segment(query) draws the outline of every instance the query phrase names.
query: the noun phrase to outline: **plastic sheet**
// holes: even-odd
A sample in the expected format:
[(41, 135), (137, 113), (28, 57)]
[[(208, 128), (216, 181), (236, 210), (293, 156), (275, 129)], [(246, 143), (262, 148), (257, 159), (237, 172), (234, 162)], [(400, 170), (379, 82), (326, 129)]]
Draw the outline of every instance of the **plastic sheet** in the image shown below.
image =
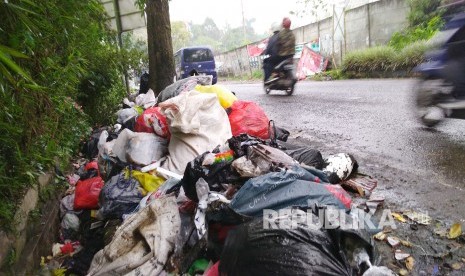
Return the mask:
[(349, 195), (340, 187), (333, 185), (320, 183), (321, 179), (299, 166), (293, 166), (292, 168), (281, 172), (273, 172), (254, 178), (248, 180), (235, 195), (231, 202), (231, 208), (236, 212), (245, 216), (263, 216), (263, 209), (268, 209), (277, 210), (285, 208), (297, 207), (302, 208), (311, 208), (323, 206), (334, 206), (340, 209), (346, 210), (350, 209), (351, 199)]

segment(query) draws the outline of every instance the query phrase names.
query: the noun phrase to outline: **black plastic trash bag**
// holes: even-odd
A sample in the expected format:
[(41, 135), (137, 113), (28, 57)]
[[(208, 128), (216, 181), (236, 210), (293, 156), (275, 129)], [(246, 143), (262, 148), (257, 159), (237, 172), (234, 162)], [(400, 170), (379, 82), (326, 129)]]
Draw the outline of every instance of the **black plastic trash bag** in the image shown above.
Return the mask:
[(255, 217), (263, 215), (263, 209), (277, 210), (285, 208), (297, 207), (302, 208), (311, 208), (327, 206), (334, 206), (340, 209), (349, 210), (351, 203), (351, 198), (340, 186), (321, 183), (322, 179), (297, 165), (285, 171), (269, 173), (261, 176), (250, 179), (245, 183), (235, 195), (230, 204), (231, 208), (236, 212), (242, 215)]
[(230, 230), (221, 255), (219, 269), (220, 274), (231, 276), (238, 275), (308, 275), (358, 275), (359, 267), (351, 266), (354, 253), (358, 250), (362, 250), (367, 253), (374, 264), (374, 248), (371, 239), (367, 239), (355, 232), (338, 229), (329, 230), (301, 225), (287, 229), (279, 228), (265, 228), (263, 219), (259, 218), (239, 226), (235, 229)]
[(323, 169), (324, 165), (325, 165), (324, 160), (320, 151), (313, 149), (312, 149), (305, 147), (300, 147), (298, 148), (285, 150), (286, 153), (293, 158), (299, 162), (309, 166), (315, 167), (315, 168), (320, 170)]
[(134, 178), (130, 176), (126, 179), (124, 170), (118, 175), (114, 176), (108, 181), (105, 184), (101, 191), (99, 198), (99, 206), (100, 204), (99, 214), (105, 219), (121, 219), (124, 214), (128, 214), (132, 212), (137, 208), (142, 197), (142, 195), (139, 188), (140, 186), (139, 182)]
[(208, 183), (210, 190), (218, 192), (226, 190), (223, 184), (242, 184), (243, 180), (235, 170), (231, 166), (233, 159), (229, 159), (216, 162), (210, 165), (203, 165), (205, 158), (211, 156), (211, 152), (205, 152), (187, 164), (181, 184), (187, 197), (193, 201), (198, 202), (198, 198), (196, 190), (196, 184), (199, 179), (202, 178)]

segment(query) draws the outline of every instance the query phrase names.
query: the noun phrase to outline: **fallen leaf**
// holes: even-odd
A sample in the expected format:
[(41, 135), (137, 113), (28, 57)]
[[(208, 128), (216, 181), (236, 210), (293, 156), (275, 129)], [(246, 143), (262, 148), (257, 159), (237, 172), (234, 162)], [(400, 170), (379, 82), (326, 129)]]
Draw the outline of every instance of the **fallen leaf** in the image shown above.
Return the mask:
[(386, 232), (385, 234), (382, 230), (381, 232), (379, 232), (373, 236), (376, 240), (382, 241), (386, 239)]
[(395, 251), (395, 259), (398, 260), (403, 260), (409, 257), (411, 255), (408, 253), (402, 252), (402, 251), (398, 249), (398, 250)]
[(409, 256), (406, 260), (406, 266), (409, 271), (412, 271), (415, 264), (415, 261), (413, 257), (411, 256)]
[(406, 220), (401, 214), (395, 213), (391, 213), (392, 216), (397, 220), (401, 222), (406, 222)]
[(425, 214), (413, 211), (406, 211), (402, 214), (411, 220), (420, 224), (427, 225), (428, 225), (432, 222), (432, 218), (429, 216)]
[(412, 247), (414, 245), (410, 242), (405, 240), (400, 240), (401, 244), (408, 247)]
[(460, 223), (454, 223), (451, 227), (448, 236), (449, 239), (454, 239), (458, 237), (462, 234), (462, 228)]
[(451, 267), (455, 270), (460, 270), (462, 268), (463, 264), (457, 262), (457, 263), (452, 264)]
[(400, 239), (399, 239), (396, 237), (387, 237), (387, 242), (393, 247), (395, 247), (399, 245), (400, 243)]
[(402, 269), (399, 271), (399, 275), (404, 276), (408, 275), (409, 271), (408, 273), (408, 270), (404, 269)]

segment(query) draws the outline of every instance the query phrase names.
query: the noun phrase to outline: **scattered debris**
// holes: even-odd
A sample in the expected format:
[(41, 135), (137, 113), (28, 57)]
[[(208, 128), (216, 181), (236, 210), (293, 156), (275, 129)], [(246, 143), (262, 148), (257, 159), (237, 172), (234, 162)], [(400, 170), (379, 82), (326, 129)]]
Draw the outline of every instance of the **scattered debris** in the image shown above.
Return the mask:
[(415, 263), (415, 261), (413, 257), (411, 256), (407, 257), (407, 258), (405, 263), (408, 270), (411, 271), (413, 270)]
[(458, 237), (462, 234), (462, 227), (460, 223), (454, 223), (451, 227), (449, 232), (448, 234), (448, 238), (450, 239), (454, 239)]
[(398, 213), (394, 213), (394, 212), (390, 214), (397, 220), (404, 223), (408, 221), (400, 214)]
[(426, 214), (413, 211), (404, 211), (403, 214), (405, 216), (409, 219), (419, 224), (426, 225), (427, 225), (431, 224), (432, 220), (432, 218)]
[(401, 240), (396, 237), (387, 237), (387, 241), (391, 247), (397, 247), (401, 242), (399, 241)]
[(395, 259), (398, 260), (403, 260), (411, 256), (409, 255), (411, 254), (403, 252), (399, 249), (398, 248), (395, 252)]

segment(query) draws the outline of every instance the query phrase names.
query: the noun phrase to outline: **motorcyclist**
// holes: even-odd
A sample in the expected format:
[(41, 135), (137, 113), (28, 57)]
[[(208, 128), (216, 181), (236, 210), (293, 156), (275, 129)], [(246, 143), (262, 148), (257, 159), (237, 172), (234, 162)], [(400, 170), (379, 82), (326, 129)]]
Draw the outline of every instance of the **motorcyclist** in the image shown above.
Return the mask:
[[(272, 46), (274, 50), (270, 52), (270, 56), (266, 62), (268, 67), (265, 70), (265, 82), (270, 75), (273, 68), (280, 63), (285, 60), (294, 56), (295, 52), (295, 36), (290, 29), (291, 21), (288, 17), (284, 17), (282, 21), (282, 28), (277, 35), (276, 44)], [(266, 70), (269, 68), (268, 76)]]
[(273, 35), (268, 39), (268, 43), (263, 55), (267, 55), (268, 57), (264, 59), (263, 70), (264, 68), (264, 81), (267, 81), (271, 75), (272, 69), (273, 69), (273, 65), (271, 61), (271, 57), (276, 57), (278, 54), (277, 44), (278, 36), (280, 29), (279, 25), (275, 24), (273, 24), (271, 28), (272, 32), (273, 30)]

